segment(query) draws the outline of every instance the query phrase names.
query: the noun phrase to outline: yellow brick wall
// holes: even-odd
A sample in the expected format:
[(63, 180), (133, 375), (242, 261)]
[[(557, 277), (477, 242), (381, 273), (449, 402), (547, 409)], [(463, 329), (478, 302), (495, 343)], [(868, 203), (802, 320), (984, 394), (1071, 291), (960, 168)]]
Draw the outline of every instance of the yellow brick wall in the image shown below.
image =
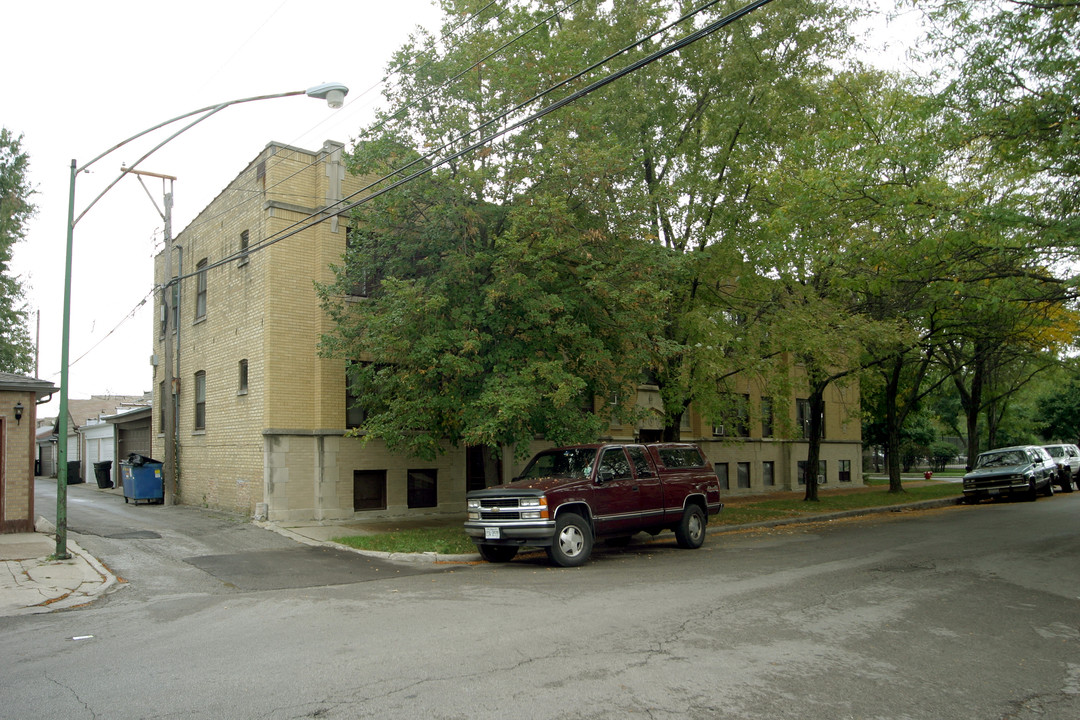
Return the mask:
[[(335, 453), (316, 453), (318, 438), (325, 445), (359, 446), (359, 440), (341, 440), (345, 427), (344, 361), (318, 357), (318, 339), (331, 328), (318, 303), (314, 282), (332, 282), (331, 262), (340, 264), (345, 247), (345, 222), (325, 221), (258, 251), (258, 244), (309, 223), (312, 213), (328, 205), (327, 154), (271, 144), (175, 239), (183, 249), (183, 274), (192, 274), (201, 258), (215, 263), (238, 252), (241, 232), (247, 230), (252, 251), (245, 260), (234, 260), (208, 271), (206, 318), (195, 320), (197, 277), (182, 280), (180, 332), (179, 501), (249, 514), (263, 501), (291, 516), (317, 517), (352, 513), (352, 465), (326, 464)], [(194, 430), (195, 373), (206, 372), (206, 429)], [(155, 382), (155, 402), (160, 402), (160, 384), (164, 377), (164, 345), (155, 326), (155, 353), (159, 359)], [(165, 456), (159, 410), (155, 415), (155, 458)], [(238, 394), (239, 362), (248, 360), (248, 393)], [(361, 187), (361, 180), (345, 175), (342, 191), (346, 195)], [(164, 283), (164, 256), (155, 260), (156, 283)]]
[[(36, 447), (35, 440), (36, 418), (36, 396), (32, 393), (13, 391), (0, 391), (0, 441), (3, 445), (2, 453), (3, 465), (0, 469), (0, 489), (3, 511), (0, 517), (0, 532), (27, 532), (33, 530), (33, 470)], [(14, 416), (14, 406), (20, 402), (24, 408), (21, 419), (17, 422)]]

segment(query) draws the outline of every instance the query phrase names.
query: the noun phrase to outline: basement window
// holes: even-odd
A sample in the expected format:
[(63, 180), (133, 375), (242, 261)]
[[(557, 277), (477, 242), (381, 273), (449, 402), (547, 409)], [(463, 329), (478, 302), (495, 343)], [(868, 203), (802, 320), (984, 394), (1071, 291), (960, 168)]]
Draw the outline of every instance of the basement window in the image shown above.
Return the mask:
[(418, 469), (416, 470), (408, 470), (408, 482), (407, 495), (409, 508), (429, 508), (438, 506), (437, 491), (437, 469)]

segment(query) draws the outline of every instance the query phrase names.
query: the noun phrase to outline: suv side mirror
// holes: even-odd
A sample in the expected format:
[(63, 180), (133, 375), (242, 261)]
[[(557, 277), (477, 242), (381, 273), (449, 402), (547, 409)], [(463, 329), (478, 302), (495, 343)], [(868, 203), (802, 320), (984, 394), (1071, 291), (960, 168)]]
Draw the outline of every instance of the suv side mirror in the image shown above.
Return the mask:
[(601, 468), (598, 472), (597, 478), (598, 482), (603, 483), (611, 481), (615, 479), (615, 474), (614, 470), (607, 468)]

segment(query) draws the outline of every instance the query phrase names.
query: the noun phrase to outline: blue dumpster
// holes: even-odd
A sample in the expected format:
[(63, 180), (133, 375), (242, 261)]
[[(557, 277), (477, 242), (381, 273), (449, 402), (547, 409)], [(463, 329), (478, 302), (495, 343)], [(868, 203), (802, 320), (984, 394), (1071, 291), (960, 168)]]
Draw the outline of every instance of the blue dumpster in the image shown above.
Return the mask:
[(120, 463), (123, 492), (126, 504), (130, 499), (137, 504), (139, 500), (163, 502), (163, 490), (162, 463), (153, 461), (136, 464), (126, 461)]

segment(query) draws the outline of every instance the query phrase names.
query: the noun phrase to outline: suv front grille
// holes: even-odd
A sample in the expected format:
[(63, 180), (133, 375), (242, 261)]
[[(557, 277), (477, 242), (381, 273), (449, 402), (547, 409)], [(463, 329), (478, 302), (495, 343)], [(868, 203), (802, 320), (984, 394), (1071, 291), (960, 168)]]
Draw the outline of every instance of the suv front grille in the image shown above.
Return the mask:
[(519, 505), (519, 498), (506, 497), (508, 498), (487, 498), (481, 499), (480, 504), (482, 508), (496, 508), (500, 509), (505, 508), (517, 508)]

